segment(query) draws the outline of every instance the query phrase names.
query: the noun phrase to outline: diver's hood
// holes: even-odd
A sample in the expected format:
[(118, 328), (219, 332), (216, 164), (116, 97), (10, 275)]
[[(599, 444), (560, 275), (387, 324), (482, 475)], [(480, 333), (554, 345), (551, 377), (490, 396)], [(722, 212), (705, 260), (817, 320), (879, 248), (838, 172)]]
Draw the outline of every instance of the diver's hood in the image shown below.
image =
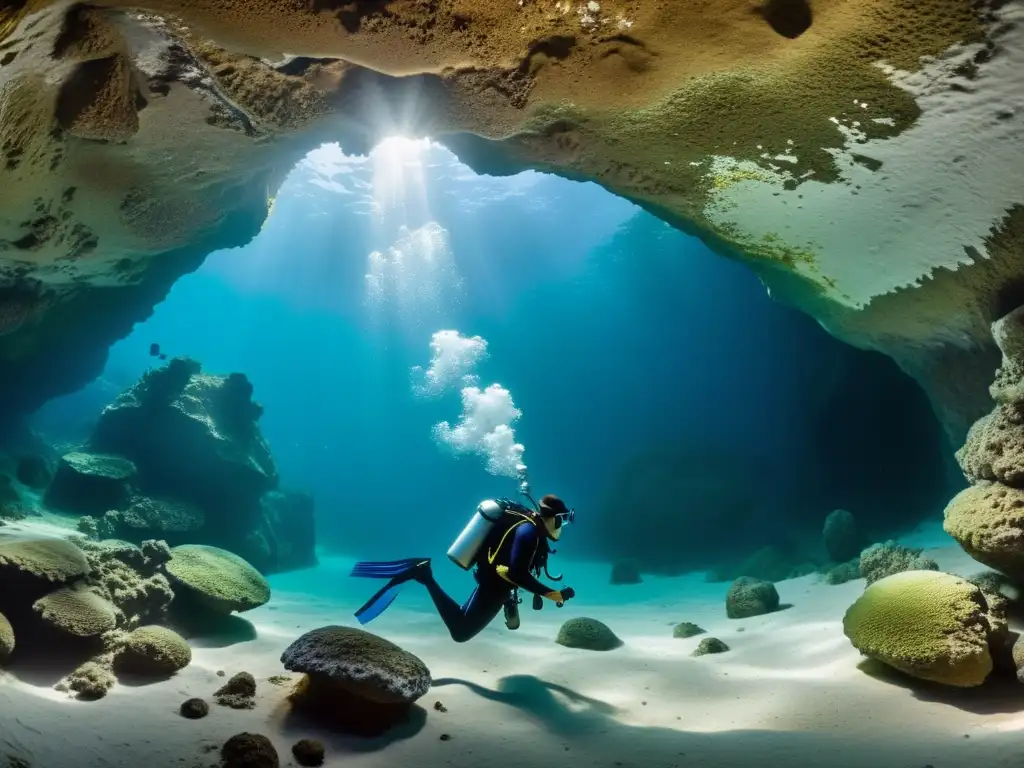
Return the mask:
[(544, 527), (548, 537), (552, 540), (557, 541), (560, 539), (563, 527), (561, 520), (557, 517), (552, 517), (543, 519)]

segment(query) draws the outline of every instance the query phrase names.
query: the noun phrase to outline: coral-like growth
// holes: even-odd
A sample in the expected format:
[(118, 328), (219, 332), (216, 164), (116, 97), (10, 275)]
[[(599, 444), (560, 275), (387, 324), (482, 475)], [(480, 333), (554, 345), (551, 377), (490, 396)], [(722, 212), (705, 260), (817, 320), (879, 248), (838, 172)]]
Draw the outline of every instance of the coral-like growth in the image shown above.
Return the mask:
[(62, 457), (46, 494), (46, 504), (59, 509), (85, 514), (101, 514), (107, 510), (122, 507), (129, 497), (131, 485), (138, 471), (133, 463), (119, 456), (81, 452), (71, 452)]
[(673, 627), (673, 638), (687, 638), (702, 634), (706, 632), (704, 629), (696, 624), (689, 622), (681, 622)]
[(124, 637), (123, 643), (114, 656), (113, 664), (115, 671), (149, 677), (163, 677), (174, 673), (186, 667), (191, 662), (191, 650), (187, 642), (172, 630), (159, 626), (144, 626), (136, 629)]
[(951, 575), (934, 571), (905, 571), (884, 578), (868, 586), (844, 616), (844, 631), (854, 646), (864, 654), (915, 677), (952, 686), (969, 687), (981, 685), (995, 668), (989, 644), (1001, 642), (1007, 630), (1004, 618), (991, 613), (981, 590), (973, 584)]
[(33, 607), (43, 620), (52, 627), (79, 637), (94, 637), (114, 629), (118, 623), (118, 612), (112, 604), (94, 590), (80, 583), (54, 591), (37, 600)]
[(166, 566), (167, 572), (176, 584), (187, 590), (211, 610), (222, 613), (242, 612), (264, 605), (270, 598), (270, 587), (265, 578), (243, 559), (226, 550), (200, 545), (183, 545), (173, 549), (171, 559)]
[(873, 544), (861, 553), (859, 563), (859, 574), (869, 585), (883, 578), (900, 572), (914, 570), (938, 570), (938, 566), (934, 560), (922, 555), (923, 550), (919, 548), (909, 548), (901, 545), (894, 541)]
[(956, 455), (965, 476), (973, 484), (954, 496), (944, 511), (944, 528), (974, 559), (1011, 577), (1018, 582), (1024, 582), (1024, 447), (1024, 305), (992, 323), (992, 335), (1002, 354), (1002, 360), (989, 391), (996, 403), (991, 412), (977, 421), (970, 429), (965, 443)]
[(697, 657), (705, 655), (723, 653), (730, 650), (729, 646), (718, 638), (711, 637), (702, 639), (695, 650), (693, 651), (692, 656)]
[(232, 676), (227, 683), (215, 692), (215, 700), (219, 705), (237, 709), (250, 709), (255, 706), (256, 684), (254, 677), (248, 672), (243, 671)]
[(10, 585), (8, 579), (15, 574), (22, 574), (56, 584), (63, 584), (85, 575), (90, 569), (83, 551), (71, 542), (61, 538), (0, 533), (0, 578)]
[(221, 757), (224, 768), (279, 768), (280, 762), (276, 749), (268, 738), (259, 734), (241, 733), (233, 736), (222, 746)]
[(131, 630), (143, 624), (159, 622), (165, 618), (167, 610), (174, 598), (174, 594), (162, 567), (167, 560), (167, 548), (159, 542), (145, 542), (141, 549), (125, 542), (105, 541), (99, 543), (87, 542), (82, 544), (91, 569), (86, 581), (89, 586), (116, 608), (118, 615), (118, 628)]

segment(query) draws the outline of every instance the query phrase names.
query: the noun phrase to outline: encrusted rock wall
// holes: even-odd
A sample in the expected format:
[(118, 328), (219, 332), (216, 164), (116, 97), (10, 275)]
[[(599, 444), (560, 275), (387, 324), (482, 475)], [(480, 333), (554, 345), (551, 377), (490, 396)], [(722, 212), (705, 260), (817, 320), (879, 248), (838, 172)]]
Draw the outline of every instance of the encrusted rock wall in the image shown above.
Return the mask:
[(398, 132), (434, 135), (480, 171), (507, 173), (529, 167), (602, 183), (754, 268), (775, 296), (807, 310), (841, 339), (890, 354), (925, 386), (954, 439), (988, 406), (986, 387), (998, 358), (987, 332), (1007, 289), (1024, 270), (1020, 216), (1024, 128), (1024, 5), (1020, 0), (980, 3), (967, 0), (719, 0), (703, 3), (606, 0), (449, 0), (299, 4), (262, 1), (140, 0), (79, 5), (14, 0), (0, 8), (0, 365), (12, 391), (3, 407), (19, 410), (79, 385), (100, 368), (106, 347), (144, 316), (172, 282), (213, 248), (244, 244), (254, 235), (281, 178), (301, 154), (326, 139), (339, 140), (347, 151), (366, 151), (379, 135)]

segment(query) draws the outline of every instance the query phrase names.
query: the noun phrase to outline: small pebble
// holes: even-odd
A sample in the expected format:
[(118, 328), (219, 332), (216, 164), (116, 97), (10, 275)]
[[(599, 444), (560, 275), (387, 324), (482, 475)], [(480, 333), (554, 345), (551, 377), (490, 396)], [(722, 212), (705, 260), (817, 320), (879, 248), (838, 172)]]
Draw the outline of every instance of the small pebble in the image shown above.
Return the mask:
[(434, 710), (442, 713), (448, 711), (444, 704), (440, 701), (436, 701), (433, 706)]
[(444, 741), (448, 741), (452, 738), (449, 734), (445, 733), (440, 735), (440, 740)]

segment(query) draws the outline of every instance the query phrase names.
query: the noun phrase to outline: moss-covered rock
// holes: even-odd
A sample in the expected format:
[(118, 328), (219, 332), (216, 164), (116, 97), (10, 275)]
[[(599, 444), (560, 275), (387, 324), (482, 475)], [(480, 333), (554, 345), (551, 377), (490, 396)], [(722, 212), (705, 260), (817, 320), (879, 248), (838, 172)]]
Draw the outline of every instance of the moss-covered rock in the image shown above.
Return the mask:
[(80, 548), (66, 539), (57, 537), (47, 537), (15, 533), (0, 533), (0, 581), (5, 581), (12, 576), (20, 574), (47, 581), (56, 584), (63, 584), (86, 575), (90, 569), (85, 556)]
[(726, 595), (726, 612), (728, 617), (734, 619), (746, 618), (773, 612), (779, 608), (779, 597), (776, 587), (772, 582), (748, 577), (740, 577), (733, 582)]
[(566, 621), (560, 628), (556, 637), (555, 642), (566, 647), (594, 651), (610, 651), (622, 646), (623, 642), (607, 625), (595, 619), (586, 617), (578, 617)]
[(168, 550), (155, 542), (145, 543), (142, 549), (128, 543), (110, 540), (97, 543), (90, 542), (83, 544), (91, 571), (85, 581), (91, 588), (118, 610), (118, 627), (129, 630), (145, 624), (159, 623), (164, 619), (174, 597), (169, 581), (161, 570)]
[(835, 565), (827, 570), (824, 575), (824, 580), (827, 584), (834, 585), (839, 585), (860, 578), (860, 558), (858, 557), (846, 562)]
[(214, 547), (199, 545), (183, 545), (171, 549), (172, 558), (166, 565), (166, 571), (174, 583), (185, 588), (212, 610), (223, 613), (247, 611), (265, 604), (270, 598), (270, 587), (265, 578), (247, 562), (233, 553)]
[(945, 573), (928, 570), (901, 571), (872, 583), (847, 611), (843, 621), (844, 632), (854, 646), (862, 653), (914, 677), (951, 686), (970, 687), (982, 684), (993, 670), (990, 641), (1005, 630), (1005, 625), (996, 617), (991, 616), (981, 589), (965, 580)]
[(673, 627), (673, 638), (687, 638), (699, 635), (707, 632), (704, 629), (696, 624), (689, 622), (681, 622)]
[(723, 653), (730, 650), (729, 646), (718, 638), (710, 637), (701, 640), (697, 648), (693, 651), (692, 656), (697, 657), (705, 655)]
[(240, 733), (227, 740), (221, 750), (221, 756), (223, 768), (279, 768), (280, 762), (276, 749), (268, 738), (260, 734)]
[(37, 614), (51, 627), (78, 637), (96, 637), (117, 627), (117, 611), (111, 603), (84, 584), (79, 583), (56, 590), (35, 601), (33, 607)]
[(961, 491), (948, 504), (944, 513), (944, 528), (972, 558), (1019, 581), (1024, 580), (1024, 490), (993, 482), (982, 481)]
[(145, 676), (161, 677), (172, 674), (186, 667), (191, 662), (191, 650), (187, 642), (175, 632), (164, 627), (149, 625), (134, 630), (125, 637), (122, 645), (114, 658), (114, 668), (116, 672)]
[(93, 701), (103, 698), (116, 683), (116, 679), (108, 664), (101, 660), (91, 660), (84, 663), (77, 668), (57, 685), (57, 689), (72, 693), (78, 700)]
[(46, 505), (56, 508), (82, 514), (100, 515), (107, 510), (119, 508), (126, 504), (130, 496), (130, 488), (137, 472), (135, 465), (127, 459), (114, 455), (76, 451), (62, 456), (45, 496)]

